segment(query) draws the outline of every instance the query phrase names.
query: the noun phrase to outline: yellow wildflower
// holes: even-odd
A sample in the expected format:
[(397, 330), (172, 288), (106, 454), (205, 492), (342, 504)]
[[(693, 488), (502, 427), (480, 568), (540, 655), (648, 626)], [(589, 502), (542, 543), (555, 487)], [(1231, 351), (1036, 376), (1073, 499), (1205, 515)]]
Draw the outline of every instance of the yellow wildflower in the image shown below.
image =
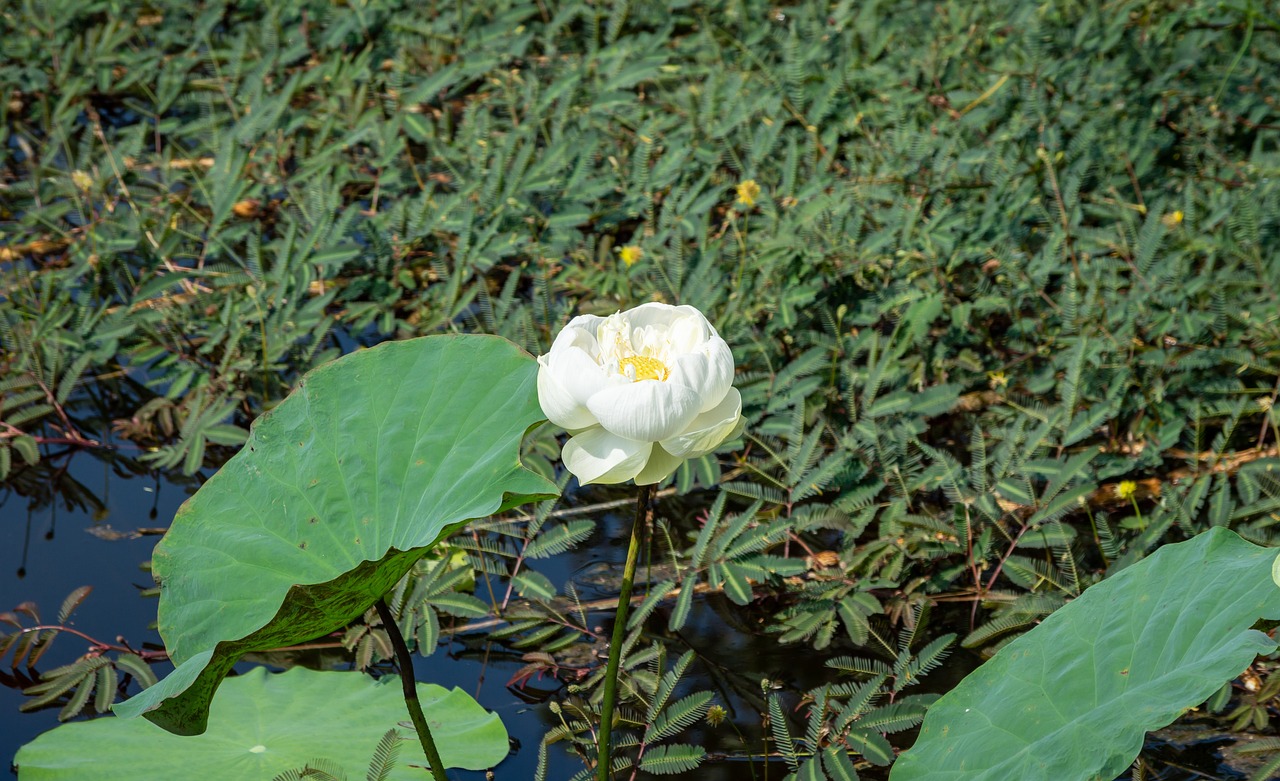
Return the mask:
[(1003, 371), (994, 371), (987, 374), (990, 387), (993, 389), (1006, 387), (1008, 384), (1008, 379)]
[(749, 179), (739, 183), (735, 187), (737, 198), (736, 203), (740, 204), (748, 208), (754, 205), (761, 192), (761, 188), (754, 179)]
[(1161, 218), (1164, 225), (1168, 228), (1173, 228), (1182, 223), (1184, 219), (1184, 214), (1180, 209), (1172, 213)]
[(617, 250), (621, 259), (627, 267), (630, 267), (642, 258), (644, 254), (643, 250), (640, 246), (634, 245), (628, 245)]
[(1131, 480), (1127, 480), (1119, 483), (1115, 490), (1118, 497), (1123, 500), (1130, 500), (1136, 495), (1136, 482)]
[(71, 173), (71, 178), (76, 187), (82, 191), (86, 192), (90, 190), (93, 184), (93, 179), (87, 172), (80, 170), (76, 170)]
[(724, 721), (728, 714), (725, 708), (720, 705), (716, 704), (709, 707), (706, 713), (705, 718), (708, 724), (713, 727), (717, 727)]

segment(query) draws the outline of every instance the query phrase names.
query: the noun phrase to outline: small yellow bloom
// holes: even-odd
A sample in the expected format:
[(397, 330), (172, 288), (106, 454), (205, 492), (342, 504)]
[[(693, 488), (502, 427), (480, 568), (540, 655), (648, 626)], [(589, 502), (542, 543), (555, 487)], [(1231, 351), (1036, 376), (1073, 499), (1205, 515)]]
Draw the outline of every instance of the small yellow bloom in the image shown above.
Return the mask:
[(719, 726), (726, 718), (728, 714), (725, 708), (720, 705), (716, 704), (709, 707), (706, 713), (705, 718), (708, 724), (713, 727)]
[(81, 170), (76, 170), (71, 174), (71, 178), (76, 187), (82, 191), (87, 192), (90, 190), (93, 184), (93, 179), (89, 174)]
[(1172, 213), (1161, 218), (1164, 225), (1168, 228), (1172, 228), (1182, 223), (1184, 219), (1184, 214), (1180, 209)]
[(753, 207), (761, 192), (761, 188), (754, 179), (748, 179), (736, 185), (737, 203), (747, 207)]
[(1127, 480), (1119, 483), (1115, 490), (1118, 497), (1123, 500), (1130, 500), (1136, 495), (1136, 481)]
[(990, 387), (993, 389), (1006, 387), (1008, 384), (1008, 380), (1003, 371), (995, 371), (987, 373)]
[(643, 249), (636, 245), (627, 245), (618, 250), (621, 259), (628, 268), (633, 265), (643, 257), (644, 253)]

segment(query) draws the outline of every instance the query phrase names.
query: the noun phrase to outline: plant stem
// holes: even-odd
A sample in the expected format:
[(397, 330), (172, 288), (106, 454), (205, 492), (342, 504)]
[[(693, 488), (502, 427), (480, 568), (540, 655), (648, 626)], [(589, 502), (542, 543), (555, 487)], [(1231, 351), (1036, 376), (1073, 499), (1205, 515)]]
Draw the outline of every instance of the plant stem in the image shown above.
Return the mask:
[(605, 675), (600, 727), (597, 738), (597, 781), (608, 781), (611, 767), (610, 740), (622, 646), (626, 633), (627, 617), (645, 518), (652, 492), (652, 485), (640, 486), (619, 595)]
[(375, 605), (395, 651), (401, 679), (405, 702), (420, 742), (430, 766), (435, 781), (448, 781), (440, 756), (431, 734), (417, 694), (411, 656), (394, 616), (384, 598), (380, 598)]
[(65, 632), (79, 637), (87, 641), (91, 644), (90, 652), (100, 652), (110, 650), (120, 653), (126, 653), (135, 655), (148, 662), (168, 660), (168, 655), (167, 651), (136, 650), (130, 647), (122, 637), (118, 637), (119, 644), (106, 643), (82, 632), (62, 624), (49, 625), (42, 624), (24, 628), (15, 634), (19, 636), (27, 633), (46, 631)]

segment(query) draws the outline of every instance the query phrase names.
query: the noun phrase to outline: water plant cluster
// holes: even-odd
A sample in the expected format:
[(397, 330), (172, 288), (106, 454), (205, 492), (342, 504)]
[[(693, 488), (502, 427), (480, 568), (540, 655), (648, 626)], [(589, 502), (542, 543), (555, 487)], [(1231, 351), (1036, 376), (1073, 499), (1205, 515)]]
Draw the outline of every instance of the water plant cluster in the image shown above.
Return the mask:
[[(607, 315), (653, 301), (701, 309), (732, 349), (745, 429), (714, 452), (684, 461), (644, 514), (649, 570), (625, 629), (611, 763), (617, 778), (685, 772), (714, 763), (697, 733), (755, 721), (731, 757), (756, 774), (768, 755), (802, 778), (850, 778), (896, 762), (899, 734), (920, 725), (936, 696), (912, 689), (959, 646), (987, 657), (1089, 610), (1085, 589), (1106, 587), (1138, 606), (1152, 595), (1126, 591), (1130, 568), (1187, 584), (1195, 562), (1228, 555), (1253, 579), (1268, 568), (1259, 547), (1275, 546), (1280, 432), (1280, 112), (1278, 24), (1263, 2), (1032, 3), (998, 0), (962, 4), (558, 2), (148, 2), (52, 0), (0, 8), (0, 472), (8, 491), (39, 498), (68, 452), (125, 453), (136, 466), (194, 473), (248, 446), (227, 469), (258, 469), (248, 451), (266, 433), (319, 425), (282, 399), (314, 368), (296, 397), (355, 346), (428, 335), (468, 352), (483, 333), (543, 356), (573, 315)], [(525, 410), (507, 443), (529, 470), (507, 494), (541, 500), (517, 510), (501, 499), (441, 516), (430, 532), (391, 526), (352, 542), (351, 562), (394, 564), (354, 578), (371, 600), (356, 605), (344, 589), (315, 594), (364, 669), (394, 655), (375, 590), (417, 654), (431, 655), (443, 633), (479, 632), (526, 657), (526, 674), (564, 680), (549, 702), (558, 722), (538, 747), (540, 779), (568, 755), (581, 779), (595, 775), (607, 609), (539, 572), (540, 564), (592, 535), (591, 502), (630, 504), (615, 493), (574, 492), (559, 459), (565, 432)], [(818, 687), (737, 677), (734, 699), (687, 683), (704, 660), (682, 642), (695, 600), (725, 600), (740, 608), (740, 630), (823, 655), (831, 673)], [(1265, 731), (1279, 715), (1274, 642), (1250, 627), (1275, 605), (1261, 590), (1221, 630), (1238, 641), (1203, 683), (1155, 709), (1170, 717), (1203, 701), (1223, 722)], [(113, 649), (51, 670), (32, 696), (74, 718), (152, 682), (142, 655)], [(439, 413), (439, 431), (470, 417), (428, 372), (401, 393), (412, 359), (365, 371), (367, 415), (422, 405)], [(334, 628), (295, 620), (167, 649), (177, 664), (205, 654), (203, 671)], [(36, 663), (55, 634), (27, 610), (10, 614), (3, 647), (11, 663)], [(300, 477), (319, 450), (357, 454), (367, 442), (333, 429), (284, 464)], [(162, 582), (179, 589), (184, 544), (173, 538), (156, 555)], [(376, 736), (349, 776), (390, 761)], [(308, 562), (310, 539), (303, 511), (288, 555)], [(530, 373), (505, 403), (534, 404)], [(920, 779), (925, 747), (893, 773)], [(169, 724), (199, 722), (207, 697)], [(214, 696), (200, 671), (185, 682)], [(1128, 627), (1160, 623), (1138, 610)]]

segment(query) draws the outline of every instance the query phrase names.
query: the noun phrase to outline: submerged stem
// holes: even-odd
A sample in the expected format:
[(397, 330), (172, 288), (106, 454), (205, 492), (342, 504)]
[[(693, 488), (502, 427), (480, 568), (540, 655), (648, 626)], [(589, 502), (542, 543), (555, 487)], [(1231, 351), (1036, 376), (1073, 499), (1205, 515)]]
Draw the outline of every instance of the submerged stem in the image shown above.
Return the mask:
[(375, 605), (395, 651), (407, 708), (425, 754), (435, 781), (448, 781), (440, 756), (430, 732), (429, 727), (418, 698), (411, 656), (394, 616), (384, 598), (380, 598)]
[(601, 721), (597, 743), (597, 781), (608, 781), (611, 767), (610, 740), (622, 646), (626, 633), (627, 617), (645, 518), (653, 488), (650, 484), (639, 487), (635, 516), (632, 527), (609, 650), (609, 655), (604, 680), (604, 691), (601, 712)]

